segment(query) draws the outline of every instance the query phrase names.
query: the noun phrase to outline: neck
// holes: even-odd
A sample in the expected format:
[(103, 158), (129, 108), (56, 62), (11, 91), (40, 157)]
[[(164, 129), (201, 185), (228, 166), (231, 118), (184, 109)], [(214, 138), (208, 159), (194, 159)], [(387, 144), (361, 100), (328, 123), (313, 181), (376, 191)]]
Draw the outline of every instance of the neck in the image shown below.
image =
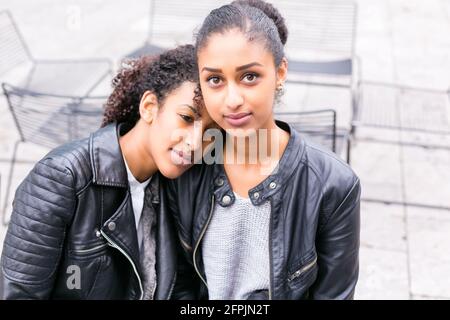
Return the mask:
[(279, 161), (287, 145), (289, 138), (289, 134), (277, 126), (273, 119), (265, 128), (261, 128), (240, 137), (227, 134), (225, 148), (224, 160), (227, 164), (244, 166), (248, 168), (253, 167), (259, 168), (264, 167), (274, 167)]
[(148, 137), (146, 128), (144, 128), (142, 122), (138, 121), (136, 125), (128, 132), (123, 136), (119, 138), (119, 143), (124, 157), (131, 172), (138, 182), (143, 182), (150, 178), (157, 170), (156, 164), (146, 148), (148, 144)]

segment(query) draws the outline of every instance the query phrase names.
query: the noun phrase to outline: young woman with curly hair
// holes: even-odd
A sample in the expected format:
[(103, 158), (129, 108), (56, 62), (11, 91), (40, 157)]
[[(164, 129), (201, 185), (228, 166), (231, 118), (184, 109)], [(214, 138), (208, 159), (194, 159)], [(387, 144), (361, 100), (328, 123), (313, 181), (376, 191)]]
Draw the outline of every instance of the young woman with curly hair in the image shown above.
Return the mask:
[(107, 101), (102, 128), (91, 134), (89, 138), (64, 145), (53, 150), (37, 163), (16, 191), (11, 220), (4, 243), (0, 281), (1, 299), (163, 299), (188, 297), (175, 285), (178, 270), (182, 270), (182, 262), (178, 256), (178, 240), (171, 219), (166, 213), (166, 198), (160, 187), (164, 179), (178, 177), (193, 164), (193, 154), (201, 145), (202, 132), (212, 122), (202, 106), (200, 97), (196, 91), (198, 83), (194, 46), (186, 45), (166, 52), (156, 57), (142, 57), (122, 69), (112, 82), (114, 90)]

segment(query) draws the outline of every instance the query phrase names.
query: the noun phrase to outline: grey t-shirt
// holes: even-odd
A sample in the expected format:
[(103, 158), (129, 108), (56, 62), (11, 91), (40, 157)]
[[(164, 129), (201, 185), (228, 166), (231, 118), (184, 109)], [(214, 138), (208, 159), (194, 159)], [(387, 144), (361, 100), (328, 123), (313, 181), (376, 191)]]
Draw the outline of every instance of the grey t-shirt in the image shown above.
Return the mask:
[(270, 202), (266, 202), (258, 206), (254, 206), (249, 199), (243, 198), (235, 193), (236, 200), (231, 206), (225, 207), (216, 204), (213, 214), (202, 243), (202, 253), (209, 293), (209, 299), (229, 300), (246, 299), (255, 291), (268, 290), (270, 278), (269, 242)]

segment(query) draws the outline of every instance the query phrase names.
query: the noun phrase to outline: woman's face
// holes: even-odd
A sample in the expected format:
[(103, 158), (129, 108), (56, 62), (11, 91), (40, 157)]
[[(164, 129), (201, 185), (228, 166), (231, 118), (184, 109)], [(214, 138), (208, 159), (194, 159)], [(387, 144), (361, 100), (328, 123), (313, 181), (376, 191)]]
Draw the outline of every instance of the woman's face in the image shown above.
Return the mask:
[(199, 110), (195, 107), (193, 101), (196, 84), (189, 82), (184, 82), (180, 87), (170, 92), (164, 100), (162, 105), (158, 105), (153, 94), (144, 95), (140, 105), (148, 101), (152, 104), (152, 108), (145, 108), (141, 113), (141, 117), (146, 118), (145, 110), (150, 110), (152, 118), (148, 134), (149, 138), (148, 143), (148, 150), (158, 169), (165, 176), (172, 179), (179, 176), (195, 163), (194, 152), (196, 156), (198, 151), (201, 157), (202, 143), (202, 136), (204, 131), (213, 124), (213, 122), (205, 109)]
[(202, 93), (207, 110), (213, 120), (224, 129), (269, 129), (274, 127), (273, 109), (276, 87), (285, 80), (287, 68), (285, 58), (279, 68), (275, 67), (273, 55), (257, 40), (249, 42), (239, 29), (233, 29), (223, 33), (211, 34), (206, 44), (198, 53), (198, 61)]

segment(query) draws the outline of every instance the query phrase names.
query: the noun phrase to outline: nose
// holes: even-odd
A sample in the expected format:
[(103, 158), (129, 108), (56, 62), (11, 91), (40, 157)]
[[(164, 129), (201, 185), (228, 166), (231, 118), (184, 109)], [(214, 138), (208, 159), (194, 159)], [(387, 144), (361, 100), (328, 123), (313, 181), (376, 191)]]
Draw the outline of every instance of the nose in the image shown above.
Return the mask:
[(199, 149), (202, 145), (202, 138), (203, 130), (202, 121), (200, 120), (195, 121), (195, 122), (186, 138), (185, 143), (190, 147), (190, 151), (194, 151)]
[(236, 85), (232, 84), (229, 84), (227, 88), (227, 94), (225, 103), (228, 108), (233, 110), (238, 108), (243, 104), (244, 100), (242, 95), (239, 90), (239, 89)]

